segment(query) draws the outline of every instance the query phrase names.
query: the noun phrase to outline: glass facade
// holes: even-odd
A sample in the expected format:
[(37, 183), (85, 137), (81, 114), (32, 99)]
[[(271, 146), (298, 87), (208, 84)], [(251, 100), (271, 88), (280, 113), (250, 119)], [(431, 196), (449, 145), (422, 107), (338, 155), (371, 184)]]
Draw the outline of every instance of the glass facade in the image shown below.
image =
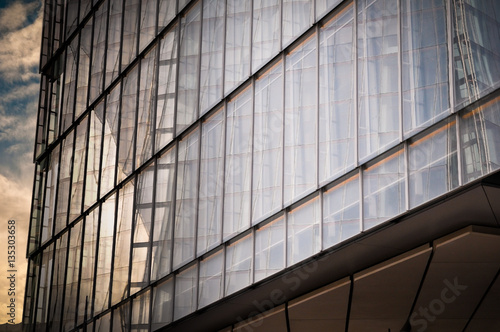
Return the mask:
[(26, 331), (151, 331), (162, 328), (320, 253), (500, 169), (500, 4), (495, 0), (265, 0), (147, 0), (46, 0), (40, 64), (41, 72), (40, 98), (34, 154), (35, 172), (28, 251), (29, 262), (23, 321)]

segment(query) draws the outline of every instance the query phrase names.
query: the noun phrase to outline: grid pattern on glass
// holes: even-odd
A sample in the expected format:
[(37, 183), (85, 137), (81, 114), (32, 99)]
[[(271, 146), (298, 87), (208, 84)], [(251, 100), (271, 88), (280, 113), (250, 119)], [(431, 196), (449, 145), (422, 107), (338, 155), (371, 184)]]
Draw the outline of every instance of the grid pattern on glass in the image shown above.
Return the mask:
[(178, 319), (187, 315), (196, 310), (197, 302), (197, 285), (198, 265), (193, 265), (180, 272), (177, 276), (175, 280), (175, 290), (174, 313), (174, 319)]
[(252, 260), (253, 244), (252, 246), (253, 236), (249, 234), (228, 245), (226, 248), (225, 267), (225, 294), (226, 296), (235, 292), (251, 284), (252, 282)]
[(64, 330), (68, 330), (74, 327), (77, 310), (77, 306), (73, 305), (77, 302), (78, 297), (79, 285), (78, 286), (79, 279), (80, 271), (84, 268), (88, 269), (89, 267), (81, 265), (80, 259), (82, 251), (83, 226), (84, 222), (81, 219), (77, 224), (70, 229), (69, 238), (69, 246), (67, 256), (66, 287), (65, 294), (64, 306), (60, 303), (55, 305), (61, 306), (60, 310), (62, 314), (61, 320), (62, 320)]
[(198, 308), (201, 308), (218, 300), (223, 297), (223, 271), (224, 257), (223, 250), (218, 250), (217, 252), (201, 260), (199, 264), (199, 283)]
[(285, 224), (284, 217), (280, 215), (280, 217), (258, 228), (255, 233), (255, 282), (259, 281), (269, 276), (282, 270), (285, 266)]

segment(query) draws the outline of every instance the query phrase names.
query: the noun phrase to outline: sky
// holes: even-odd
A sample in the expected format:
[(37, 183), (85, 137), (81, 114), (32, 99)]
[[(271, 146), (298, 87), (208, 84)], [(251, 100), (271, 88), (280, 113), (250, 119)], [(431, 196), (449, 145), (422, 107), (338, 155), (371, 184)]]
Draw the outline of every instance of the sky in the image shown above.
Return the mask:
[[(39, 60), (42, 24), (41, 1), (17, 0), (0, 0), (0, 324), (6, 323), (8, 319), (6, 304), (14, 297), (16, 306), (15, 323), (21, 323), (27, 269), (26, 250), (34, 170), (33, 155), (39, 87)], [(16, 265), (15, 296), (8, 296), (9, 287), (7, 253), (7, 226), (9, 220), (15, 220), (16, 232)]]

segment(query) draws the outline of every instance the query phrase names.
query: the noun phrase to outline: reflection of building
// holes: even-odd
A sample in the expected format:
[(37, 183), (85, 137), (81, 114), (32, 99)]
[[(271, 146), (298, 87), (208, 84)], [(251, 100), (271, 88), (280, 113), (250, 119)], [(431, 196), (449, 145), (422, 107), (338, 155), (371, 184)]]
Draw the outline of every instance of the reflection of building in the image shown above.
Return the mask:
[(499, 211), (500, 125), (500, 2), (493, 0), (362, 0), (350, 1), (328, 0), (192, 0), (122, 0), (78, 1), (46, 0), (41, 61), (42, 78), (35, 155), (36, 167), (29, 248), (29, 270), (23, 319), (26, 331), (112, 330), (232, 331), (308, 331), (312, 330), (373, 331), (461, 331), (498, 331), (499, 258)]

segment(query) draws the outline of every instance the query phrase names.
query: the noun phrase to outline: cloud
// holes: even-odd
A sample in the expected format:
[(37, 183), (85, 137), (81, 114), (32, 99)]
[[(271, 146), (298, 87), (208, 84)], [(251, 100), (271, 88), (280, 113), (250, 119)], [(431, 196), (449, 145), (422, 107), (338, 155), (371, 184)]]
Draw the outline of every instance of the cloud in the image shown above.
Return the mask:
[(18, 29), (23, 27), (28, 18), (29, 14), (36, 10), (39, 5), (38, 2), (25, 3), (19, 2), (14, 2), (9, 6), (0, 10), (0, 31), (9, 31)]
[(42, 25), (42, 11), (40, 7), (36, 20), (31, 24), (24, 26), (27, 20), (28, 14), (38, 7), (38, 2), (34, 2), (26, 4), (16, 2), (0, 12), (0, 32), (7, 32), (0, 36), (0, 77), (5, 81), (10, 83), (17, 82), (24, 82), (38, 78), (37, 70), (39, 62)]
[[(0, 174), (0, 204), (0, 251), (2, 256), (6, 259), (7, 247), (7, 221), (11, 219), (16, 220), (16, 249), (16, 290), (15, 294), (16, 312), (16, 322), (21, 322), (26, 276), (27, 262), (25, 257), (28, 233), (31, 193), (31, 187), (27, 187), (19, 183)], [(0, 288), (6, 292), (0, 296), (0, 307), (5, 308), (6, 303), (11, 299), (7, 295), (6, 291), (9, 287), (9, 282), (7, 278), (7, 268), (2, 262), (2, 268), (0, 272)], [(8, 318), (6, 310), (0, 310), (0, 323), (6, 322)]]

